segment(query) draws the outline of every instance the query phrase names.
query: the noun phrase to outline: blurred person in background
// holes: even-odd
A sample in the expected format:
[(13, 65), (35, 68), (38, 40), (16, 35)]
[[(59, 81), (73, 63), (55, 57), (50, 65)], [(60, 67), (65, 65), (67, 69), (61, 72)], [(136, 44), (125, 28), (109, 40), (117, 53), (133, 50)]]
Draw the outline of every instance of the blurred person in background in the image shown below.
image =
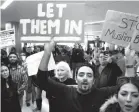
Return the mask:
[(18, 85), (14, 82), (12, 80), (8, 66), (4, 65), (1, 65), (1, 112), (21, 112), (21, 108), (19, 102), (18, 95), (19, 95), (17, 91), (18, 91), (17, 86)]
[(73, 73), (73, 79), (75, 79), (75, 71), (77, 67), (81, 64), (85, 62), (84, 56), (84, 52), (81, 45), (79, 43), (75, 43), (74, 48), (72, 50), (71, 61)]
[(125, 59), (124, 55), (125, 57), (124, 50), (125, 49), (118, 51), (117, 56), (117, 62), (116, 62), (118, 66), (119, 66), (122, 71), (122, 74), (124, 77), (125, 73), (125, 68), (126, 68), (125, 63)]
[(17, 53), (17, 51), (15, 47), (12, 47), (10, 51), (10, 52)]
[(5, 50), (1, 49), (1, 64), (8, 65), (9, 61), (8, 60), (7, 52)]
[(67, 53), (66, 49), (62, 48), (61, 51), (61, 53), (59, 55), (55, 56), (55, 62), (57, 63), (61, 61), (65, 61), (66, 62), (70, 65), (70, 58), (67, 54)]
[(38, 46), (34, 46), (34, 48), (33, 53), (37, 53), (41, 51), (40, 47)]
[(27, 86), (25, 91), (26, 93), (26, 99), (25, 97), (26, 106), (30, 106), (31, 100), (32, 102), (33, 103), (34, 103), (36, 99), (35, 98), (36, 94), (35, 93), (35, 87), (33, 85), (32, 80), (30, 76), (28, 76), (28, 70), (26, 60), (26, 55), (23, 51), (21, 54), (20, 52), (20, 56), (22, 63), (22, 65), (27, 73), (26, 72), (28, 79)]
[(33, 54), (33, 51), (31, 46), (30, 46), (26, 48), (26, 57), (27, 57)]
[(8, 57), (9, 61), (9, 65), (8, 65), (11, 77), (12, 77), (12, 81), (17, 84), (17, 91), (19, 95), (19, 100), (21, 108), (22, 108), (23, 104), (23, 100), (24, 90), (26, 89), (27, 85), (28, 78), (27, 76), (27, 72), (23, 65), (20, 63), (20, 60), (17, 54), (13, 52), (11, 52)]
[(97, 88), (100, 88), (110, 86), (115, 86), (116, 84), (117, 78), (122, 75), (122, 72), (118, 65), (111, 60), (111, 56), (112, 57), (110, 52), (103, 51), (103, 52), (101, 51), (99, 56), (99, 60), (100, 64), (101, 65), (97, 66), (96, 71), (96, 77), (97, 77), (95, 81), (95, 84)]

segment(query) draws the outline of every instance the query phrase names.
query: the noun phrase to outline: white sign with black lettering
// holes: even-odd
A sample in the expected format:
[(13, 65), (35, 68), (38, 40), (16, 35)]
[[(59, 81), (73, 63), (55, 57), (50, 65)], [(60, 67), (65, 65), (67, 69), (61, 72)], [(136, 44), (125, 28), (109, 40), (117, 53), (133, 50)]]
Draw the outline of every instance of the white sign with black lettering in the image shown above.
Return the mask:
[(8, 29), (10, 30), (6, 30), (0, 31), (0, 40), (1, 38), (0, 43), (0, 48), (2, 48), (10, 46), (15, 45), (15, 33), (14, 29)]
[(103, 28), (101, 36), (101, 40), (114, 44), (125, 47), (130, 43), (131, 43), (131, 49), (133, 49), (137, 51), (139, 51), (139, 15), (137, 15), (126, 13), (110, 10), (108, 10), (106, 15), (105, 22), (103, 26)]

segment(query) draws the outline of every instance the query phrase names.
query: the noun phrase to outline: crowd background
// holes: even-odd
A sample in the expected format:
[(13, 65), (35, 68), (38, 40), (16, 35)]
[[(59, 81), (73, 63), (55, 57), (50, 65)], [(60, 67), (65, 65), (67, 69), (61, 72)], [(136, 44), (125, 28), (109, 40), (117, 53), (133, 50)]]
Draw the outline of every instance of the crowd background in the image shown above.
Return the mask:
[[(119, 47), (116, 49), (110, 49), (109, 47), (105, 48), (104, 47), (96, 46), (93, 49), (89, 44), (86, 50), (82, 48), (84, 47), (79, 43), (75, 43), (73, 48), (65, 45), (55, 45), (55, 49), (52, 51), (56, 64), (62, 61), (67, 62), (71, 70), (73, 75), (72, 75), (70, 80), (66, 82), (61, 82), (67, 85), (77, 84), (76, 83), (76, 77), (75, 79), (76, 69), (83, 63), (90, 63), (95, 69), (95, 86), (98, 88), (110, 86), (115, 86), (116, 84), (117, 78), (120, 76), (125, 76), (126, 74), (126, 61), (127, 61), (125, 57), (125, 48)], [(15, 47), (12, 47), (9, 53), (8, 53), (3, 49), (1, 49), (1, 65), (8, 67), (11, 79), (16, 85), (17, 87), (17, 94), (21, 110), (22, 108), (24, 91), (26, 95), (25, 101), (27, 107), (30, 107), (31, 103), (37, 102), (36, 103), (36, 108), (32, 111), (37, 112), (41, 111), (42, 103), (42, 91), (34, 82), (35, 78), (28, 76), (26, 61), (26, 58), (31, 55), (39, 52), (44, 50), (44, 46), (43, 45), (33, 46), (27, 46), (27, 44), (24, 44), (23, 48), (21, 53), (17, 53)], [(139, 52), (135, 52), (135, 55), (133, 56), (134, 60), (135, 66), (134, 65), (135, 73), (131, 77), (139, 76)], [(9, 93), (9, 91), (5, 91), (2, 95), (4, 95), (5, 100), (9, 100), (8, 102), (11, 102), (10, 101), (9, 96), (5, 96), (5, 93)], [(48, 98), (50, 102), (54, 99), (50, 97), (48, 93), (46, 93), (46, 98)], [(55, 71), (51, 71), (53, 75), (53, 73)], [(51, 109), (53, 111), (52, 112), (56, 111)], [(4, 107), (2, 108), (6, 108), (8, 107)], [(53, 77), (55, 76), (50, 76)], [(58, 79), (53, 79), (56, 80)]]

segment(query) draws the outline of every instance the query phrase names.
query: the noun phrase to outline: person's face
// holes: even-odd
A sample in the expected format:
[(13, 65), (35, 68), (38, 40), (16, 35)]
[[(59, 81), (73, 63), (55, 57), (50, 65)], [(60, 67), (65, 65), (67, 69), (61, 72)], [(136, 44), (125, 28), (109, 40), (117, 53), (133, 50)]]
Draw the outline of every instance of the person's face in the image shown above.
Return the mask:
[(7, 66), (1, 66), (1, 76), (6, 79), (7, 78), (9, 77), (9, 68), (8, 70)]
[(91, 90), (92, 86), (94, 82), (94, 74), (91, 68), (86, 66), (82, 66), (84, 67), (79, 68), (77, 75), (76, 81), (77, 81), (79, 91), (82, 93), (86, 93)]
[(102, 53), (100, 53), (99, 57), (99, 61), (102, 66), (105, 65), (106, 65), (107, 61), (106, 56)]
[(23, 61), (27, 60), (26, 59), (26, 57), (25, 53), (21, 53), (20, 56)]
[(37, 53), (38, 52), (40, 52), (40, 48), (38, 47), (37, 47), (33, 50)]
[(3, 59), (7, 57), (7, 53), (2, 53), (1, 57), (3, 58)]
[(64, 78), (68, 76), (68, 70), (63, 66), (59, 66), (56, 71), (57, 73), (58, 78), (60, 79)]
[(75, 43), (74, 48), (78, 49), (80, 47), (78, 46), (80, 45), (76, 44)]
[(17, 56), (15, 54), (11, 54), (10, 53), (9, 58), (10, 63), (16, 63), (17, 61)]
[(138, 91), (137, 87), (130, 83), (126, 83), (128, 84), (125, 84), (121, 87), (119, 92), (118, 93), (118, 101), (120, 106), (122, 110), (122, 112), (135, 112), (135, 111), (139, 105), (139, 89)]
[(31, 47), (27, 47), (26, 50), (29, 54), (30, 53), (32, 52), (32, 48)]
[(99, 65), (100, 64), (99, 59), (99, 54), (95, 55), (94, 56), (93, 61), (95, 65)]

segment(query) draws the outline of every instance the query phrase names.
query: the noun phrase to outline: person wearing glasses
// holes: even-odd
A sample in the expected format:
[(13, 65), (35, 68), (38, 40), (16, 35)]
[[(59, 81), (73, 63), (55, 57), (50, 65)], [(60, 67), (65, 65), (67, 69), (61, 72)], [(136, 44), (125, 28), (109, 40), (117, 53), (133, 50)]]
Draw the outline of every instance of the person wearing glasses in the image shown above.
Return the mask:
[(115, 96), (106, 101), (101, 107), (100, 110), (100, 112), (139, 112), (139, 77), (120, 77), (117, 81), (118, 88)]
[[(115, 60), (117, 59), (113, 59), (116, 57), (114, 53), (111, 52), (101, 51), (99, 55), (99, 59), (100, 65), (96, 67), (96, 77), (97, 75), (95, 82), (96, 87), (99, 88), (111, 86), (116, 86), (116, 82), (117, 78), (121, 76), (122, 74), (122, 72), (120, 68), (116, 63)], [(112, 62), (109, 62), (110, 58), (112, 58), (111, 61)]]

